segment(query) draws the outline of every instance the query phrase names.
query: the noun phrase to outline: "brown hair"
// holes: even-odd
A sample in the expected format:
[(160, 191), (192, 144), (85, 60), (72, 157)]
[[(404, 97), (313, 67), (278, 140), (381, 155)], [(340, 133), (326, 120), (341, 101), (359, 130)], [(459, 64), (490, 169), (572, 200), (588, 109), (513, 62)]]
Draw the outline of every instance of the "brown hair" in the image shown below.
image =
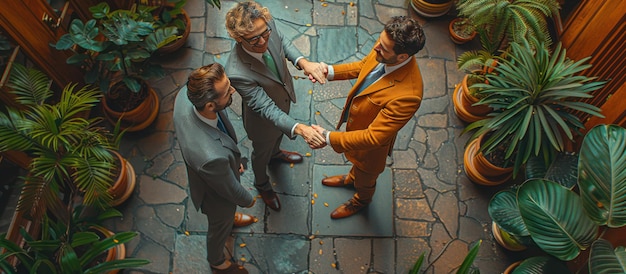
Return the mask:
[(395, 43), (393, 49), (396, 55), (397, 54), (407, 53), (409, 55), (413, 55), (421, 50), (425, 44), (425, 36), (422, 27), (414, 19), (403, 16), (395, 16), (385, 25), (384, 30)]
[(218, 63), (213, 63), (199, 68), (191, 72), (188, 78), (187, 87), (187, 94), (188, 98), (191, 102), (198, 110), (202, 110), (207, 103), (215, 100), (219, 96), (215, 89), (215, 83), (225, 77), (225, 71), (223, 66)]

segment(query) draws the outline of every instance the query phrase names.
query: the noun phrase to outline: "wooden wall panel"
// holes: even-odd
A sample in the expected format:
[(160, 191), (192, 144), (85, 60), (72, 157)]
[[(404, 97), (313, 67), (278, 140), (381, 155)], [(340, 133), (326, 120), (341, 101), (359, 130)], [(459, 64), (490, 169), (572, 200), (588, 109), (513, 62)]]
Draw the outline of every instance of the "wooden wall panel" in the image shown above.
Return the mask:
[(608, 81), (604, 87), (594, 93), (594, 97), (586, 101), (601, 108), (606, 118), (597, 118), (582, 114), (580, 116), (587, 129), (602, 123), (608, 124), (613, 123), (626, 127), (626, 103), (622, 103), (626, 97), (626, 37), (626, 1), (620, 0), (609, 0), (603, 1), (583, 0), (569, 21), (565, 23), (565, 28), (561, 35), (561, 41), (566, 49), (569, 57), (575, 60), (579, 60), (587, 56), (591, 56), (590, 62), (593, 66), (581, 74), (589, 76), (597, 76), (599, 80)]

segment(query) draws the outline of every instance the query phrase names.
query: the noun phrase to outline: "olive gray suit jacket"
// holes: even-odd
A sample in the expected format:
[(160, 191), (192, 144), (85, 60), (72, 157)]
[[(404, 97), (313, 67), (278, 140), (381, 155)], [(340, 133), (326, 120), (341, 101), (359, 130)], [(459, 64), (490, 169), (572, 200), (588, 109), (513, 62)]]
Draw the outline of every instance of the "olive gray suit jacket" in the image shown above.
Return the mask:
[(249, 138), (253, 141), (263, 142), (280, 138), (282, 133), (293, 139), (291, 131), (297, 121), (288, 115), (291, 102), (296, 103), (296, 97), (293, 85), (293, 79), (284, 60), (286, 58), (295, 64), (296, 58), (303, 56), (276, 28), (275, 22), (271, 20), (268, 24), (272, 30), (268, 43), (268, 50), (274, 59), (281, 78), (277, 78), (262, 62), (246, 53), (238, 42), (226, 62), (226, 71), (232, 85), (243, 98), (243, 122)]
[(193, 106), (187, 97), (187, 87), (183, 86), (176, 97), (173, 113), (173, 119), (178, 140), (187, 169), (191, 199), (196, 209), (201, 209), (204, 214), (219, 214), (232, 219), (237, 205), (244, 207), (252, 204), (253, 197), (240, 183), (240, 152), (237, 146), (235, 133), (229, 120), (223, 119), (225, 125), (233, 138), (219, 130), (201, 121), (194, 112)]

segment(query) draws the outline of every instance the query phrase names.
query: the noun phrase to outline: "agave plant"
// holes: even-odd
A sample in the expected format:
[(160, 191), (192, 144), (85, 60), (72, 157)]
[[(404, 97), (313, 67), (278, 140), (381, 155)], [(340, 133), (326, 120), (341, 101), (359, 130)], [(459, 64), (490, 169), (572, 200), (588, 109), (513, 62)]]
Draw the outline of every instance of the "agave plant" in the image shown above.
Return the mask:
[[(615, 125), (599, 125), (590, 130), (585, 137), (581, 147), (577, 168), (579, 193), (554, 181), (536, 178), (528, 180), (517, 189), (501, 191), (494, 196), (489, 204), (489, 214), (499, 227), (509, 233), (522, 237), (527, 235), (531, 237), (534, 243), (547, 253), (564, 261), (572, 260), (597, 241), (598, 227), (609, 228), (622, 227), (626, 225), (626, 129)], [(624, 254), (624, 251), (608, 252), (605, 244), (598, 244), (599, 259), (594, 259), (593, 252), (589, 263), (597, 269), (589, 273), (603, 273), (597, 270), (610, 265), (596, 262), (604, 258)], [(568, 178), (571, 172), (567, 167), (571, 165), (565, 161), (555, 161), (552, 165), (561, 168), (549, 168), (545, 178)], [(562, 173), (561, 175), (549, 173)]]
[(508, 48), (508, 42), (515, 42), (520, 43), (525, 40), (533, 40), (544, 41), (547, 45), (551, 44), (551, 40), (548, 30), (547, 23), (547, 19), (558, 12), (559, 6), (557, 0), (535, 0), (531, 1), (525, 0), (460, 0), (457, 4), (459, 15), (470, 19), (477, 29), (485, 29), (490, 40), (502, 49)]
[(18, 102), (24, 106), (24, 110), (7, 108), (6, 112), (0, 112), (0, 151), (13, 150), (26, 152), (32, 159), (18, 205), (18, 210), (25, 210), (35, 218), (40, 218), (49, 211), (61, 220), (68, 220), (77, 200), (86, 205), (95, 205), (99, 207), (107, 207), (111, 199), (107, 191), (111, 184), (116, 166), (111, 150), (116, 149), (121, 137), (116, 130), (112, 133), (97, 125), (103, 118), (88, 119), (81, 117), (99, 102), (100, 91), (86, 87), (78, 88), (73, 84), (65, 87), (58, 102), (53, 104), (47, 103), (52, 94), (47, 76), (40, 71), (15, 64), (8, 85), (9, 89), (16, 95)]
[(576, 61), (566, 58), (566, 52), (559, 43), (551, 55), (545, 44), (534, 41), (537, 47), (531, 46), (527, 41), (522, 44), (512, 43), (507, 58), (497, 57), (498, 64), (493, 73), (486, 75), (487, 83), (478, 83), (471, 86), (477, 88), (484, 97), (475, 105), (487, 105), (495, 110), (487, 118), (473, 123), (464, 128), (463, 133), (476, 129), (469, 142), (486, 132), (491, 134), (481, 146), (481, 151), (487, 154), (499, 148), (506, 147), (505, 159), (510, 159), (514, 154), (514, 177), (531, 156), (539, 156), (549, 161), (557, 151), (564, 151), (565, 138), (573, 141), (575, 134), (580, 133), (584, 126), (578, 117), (571, 112), (578, 111), (603, 118), (599, 108), (579, 100), (594, 97), (590, 93), (602, 87), (606, 83), (593, 78), (578, 74), (592, 65), (586, 64), (589, 57)]

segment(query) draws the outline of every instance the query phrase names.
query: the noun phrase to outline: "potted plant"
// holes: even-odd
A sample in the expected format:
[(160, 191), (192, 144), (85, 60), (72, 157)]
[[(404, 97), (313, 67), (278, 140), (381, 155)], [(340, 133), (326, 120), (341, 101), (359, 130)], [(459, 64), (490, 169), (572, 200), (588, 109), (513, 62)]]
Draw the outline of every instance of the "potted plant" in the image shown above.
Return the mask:
[[(564, 261), (570, 261), (580, 256), (582, 251), (592, 246), (591, 257), (583, 256), (582, 261), (589, 261), (590, 273), (602, 273), (600, 269), (610, 267), (610, 264), (598, 263), (614, 257), (622, 251), (615, 252), (606, 243), (598, 242), (597, 238), (610, 239), (609, 235), (616, 230), (622, 230), (626, 225), (626, 219), (623, 215), (626, 210), (626, 181), (624, 177), (626, 170), (626, 155), (623, 151), (626, 147), (626, 129), (615, 125), (599, 125), (590, 130), (586, 135), (581, 146), (576, 168), (578, 193), (574, 189), (565, 186), (568, 182), (536, 178), (527, 180), (519, 188), (498, 192), (489, 203), (489, 213), (494, 222), (503, 230), (521, 237), (528, 236), (532, 239), (532, 243), (548, 254)], [(546, 174), (546, 178), (568, 178), (572, 171), (568, 169), (572, 165), (565, 161), (554, 161)], [(619, 245), (626, 244), (621, 236), (613, 243)], [(554, 172), (561, 175), (549, 175)]]
[(551, 39), (548, 32), (547, 19), (558, 12), (559, 6), (557, 0), (539, 0), (535, 1), (517, 0), (458, 0), (456, 7), (460, 16), (468, 18), (477, 29), (484, 29), (491, 41), (497, 45), (499, 49), (506, 49), (511, 42), (523, 43), (524, 40), (535, 40), (543, 42), (547, 45), (551, 45)]
[(478, 88), (471, 86), (476, 83), (486, 82), (486, 74), (492, 73), (497, 63), (496, 58), (498, 50), (496, 45), (489, 40), (484, 30), (479, 29), (477, 32), (481, 43), (481, 50), (471, 50), (463, 52), (457, 59), (457, 66), (459, 70), (465, 71), (466, 74), (461, 83), (456, 85), (453, 95), (453, 104), (456, 115), (463, 121), (471, 123), (485, 118), (492, 110), (488, 105), (476, 105), (481, 98)]
[(158, 49), (175, 40), (177, 31), (176, 27), (156, 28), (153, 22), (142, 21), (135, 4), (130, 10), (119, 10), (111, 11), (106, 1), (90, 8), (94, 18), (84, 22), (76, 18), (71, 22), (68, 33), (63, 35), (54, 46), (57, 50), (72, 50), (75, 54), (67, 59), (68, 63), (77, 65), (86, 70), (85, 82), (89, 84), (96, 84), (104, 94), (102, 101), (106, 117), (113, 122), (121, 118), (122, 128), (132, 131), (144, 129), (154, 121), (158, 113), (159, 101), (158, 96), (155, 91), (148, 86), (145, 80), (155, 77), (160, 77), (165, 74), (160, 66), (152, 62), (151, 58)]
[[(0, 256), (0, 269), (8, 274), (28, 272), (33, 273), (117, 273), (119, 269), (141, 266), (150, 263), (146, 259), (126, 258), (124, 244), (137, 236), (137, 232), (126, 232), (114, 233), (100, 225), (103, 220), (113, 217), (121, 217), (121, 213), (112, 207), (96, 215), (92, 213), (86, 214), (83, 206), (78, 206), (74, 211), (71, 221), (67, 224), (44, 215), (40, 239), (34, 239), (23, 230), (21, 231), (25, 239), (25, 246), (21, 247), (5, 238), (6, 234), (0, 235), (0, 247), (6, 251)], [(8, 261), (9, 257), (15, 257), (19, 262), (15, 267)]]
[(176, 27), (177, 31), (176, 39), (156, 50), (156, 54), (162, 55), (174, 52), (182, 47), (186, 42), (189, 36), (191, 28), (191, 21), (189, 16), (183, 7), (185, 6), (187, 0), (141, 0), (137, 8), (139, 14), (139, 20), (147, 22), (153, 22), (156, 29), (172, 27)]
[(480, 89), (480, 94), (484, 96), (476, 105), (487, 105), (493, 109), (487, 118), (474, 122), (466, 127), (463, 133), (475, 130), (468, 143), (482, 135), (490, 134), (481, 144), (479, 151), (485, 154), (498, 150), (505, 150), (504, 160), (513, 160), (513, 178), (518, 173), (531, 156), (540, 156), (549, 161), (556, 151), (564, 151), (566, 138), (573, 142), (574, 136), (585, 127), (578, 118), (570, 112), (576, 111), (601, 117), (599, 108), (579, 100), (593, 97), (590, 93), (602, 87), (605, 83), (579, 74), (592, 65), (586, 64), (588, 57), (576, 62), (567, 58), (565, 49), (561, 48), (560, 43), (551, 54), (542, 42), (532, 41), (536, 46), (531, 46), (527, 41), (522, 44), (512, 43), (506, 58), (496, 57), (498, 64), (492, 74), (486, 74), (486, 83), (477, 83), (471, 86)]
[(475, 27), (468, 18), (461, 17), (457, 17), (452, 20), (449, 24), (449, 31), (450, 37), (453, 42), (457, 44), (463, 44), (473, 40), (476, 35)]
[(535, 256), (514, 263), (509, 266), (502, 274), (532, 274), (555, 273), (559, 273), (561, 274), (570, 273), (570, 272), (566, 265), (561, 261), (553, 257), (547, 256)]

